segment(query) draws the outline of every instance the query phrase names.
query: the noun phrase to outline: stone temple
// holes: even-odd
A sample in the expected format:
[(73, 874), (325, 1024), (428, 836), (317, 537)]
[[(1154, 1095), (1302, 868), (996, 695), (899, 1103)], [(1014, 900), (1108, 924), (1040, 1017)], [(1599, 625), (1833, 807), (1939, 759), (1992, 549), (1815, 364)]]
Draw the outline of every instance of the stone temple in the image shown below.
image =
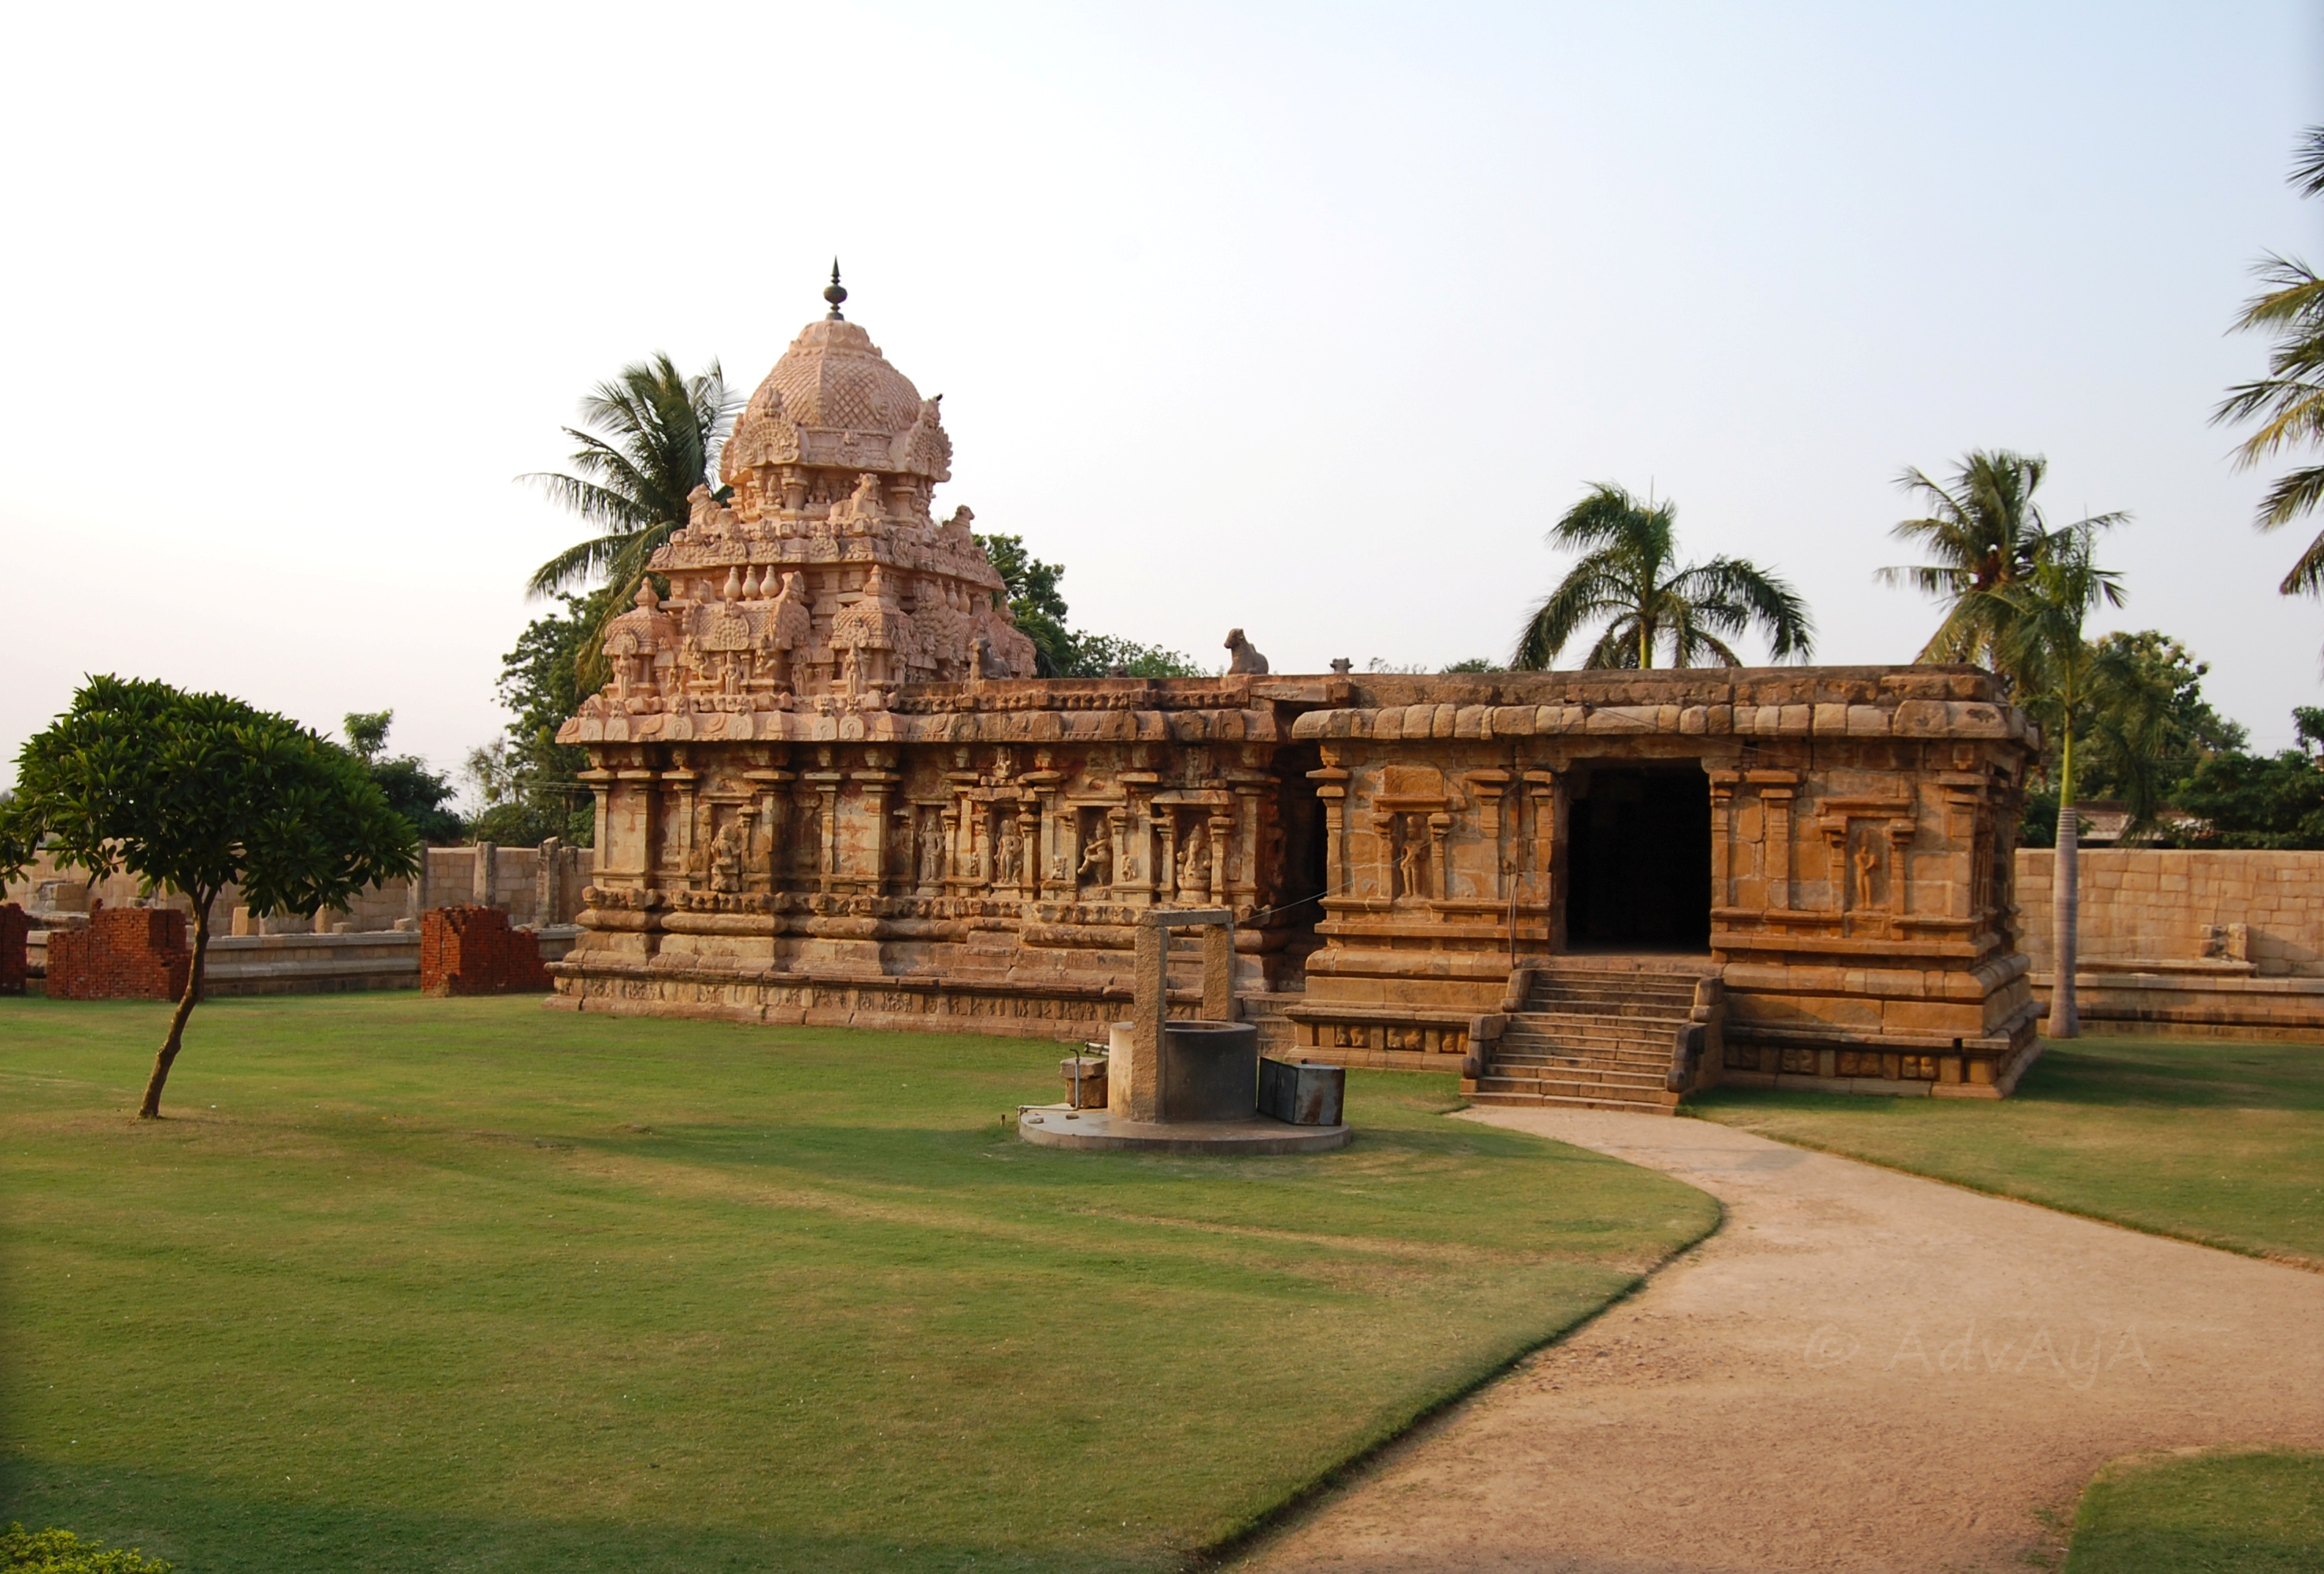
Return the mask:
[[(2005, 1095), (2034, 1054), (2036, 1014), (2012, 889), (2013, 842), (2034, 734), (1980, 670), (1934, 667), (1592, 671), (1443, 677), (1269, 674), (1246, 646), (1219, 678), (1042, 679), (963, 508), (937, 516), (951, 454), (940, 411), (839, 308), (803, 328), (741, 413), (721, 462), (722, 492), (696, 491), (690, 519), (652, 561), (669, 594), (645, 590), (607, 632), (612, 677), (558, 734), (589, 753), (597, 853), (577, 945), (554, 967), (559, 1004), (593, 1010), (1098, 1039), (1126, 1009), (1138, 917), (1157, 907), (1231, 909), (1237, 1005), (1272, 1054), (1345, 1063), (1459, 1069), (1479, 1100), (1662, 1107), (1711, 1082), (1987, 1098)], [(1197, 1003), (1190, 954), (1180, 1008)]]

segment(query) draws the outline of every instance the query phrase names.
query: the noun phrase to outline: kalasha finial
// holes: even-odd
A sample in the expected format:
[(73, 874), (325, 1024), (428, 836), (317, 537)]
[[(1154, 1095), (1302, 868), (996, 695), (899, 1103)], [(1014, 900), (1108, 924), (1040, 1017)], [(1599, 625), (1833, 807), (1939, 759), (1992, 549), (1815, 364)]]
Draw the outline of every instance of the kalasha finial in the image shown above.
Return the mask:
[(840, 281), (840, 270), (838, 261), (835, 256), (831, 275), (831, 281), (822, 293), (831, 308), (827, 315), (827, 320), (844, 320), (841, 306), (849, 295)]

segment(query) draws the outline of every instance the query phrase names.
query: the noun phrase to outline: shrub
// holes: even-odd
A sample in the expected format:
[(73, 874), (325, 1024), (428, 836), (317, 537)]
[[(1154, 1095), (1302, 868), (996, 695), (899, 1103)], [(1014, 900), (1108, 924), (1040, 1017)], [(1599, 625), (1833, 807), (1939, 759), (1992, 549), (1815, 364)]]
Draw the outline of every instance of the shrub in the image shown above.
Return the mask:
[(12, 1574), (171, 1574), (174, 1566), (164, 1560), (149, 1559), (132, 1549), (106, 1550), (100, 1543), (82, 1539), (71, 1532), (51, 1529), (28, 1533), (20, 1523), (12, 1523), (0, 1532), (0, 1569)]

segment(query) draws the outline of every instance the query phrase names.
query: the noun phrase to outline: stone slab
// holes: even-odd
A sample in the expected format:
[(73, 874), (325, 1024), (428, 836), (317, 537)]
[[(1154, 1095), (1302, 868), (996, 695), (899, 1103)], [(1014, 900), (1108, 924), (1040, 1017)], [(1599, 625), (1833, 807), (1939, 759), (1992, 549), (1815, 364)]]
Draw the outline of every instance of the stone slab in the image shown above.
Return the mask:
[(1351, 1139), (1351, 1128), (1346, 1124), (1325, 1127), (1298, 1127), (1259, 1116), (1242, 1121), (1151, 1123), (1129, 1121), (1098, 1110), (1074, 1111), (1063, 1104), (1027, 1108), (1019, 1113), (1019, 1138), (1038, 1146), (1090, 1150), (1131, 1150), (1193, 1155), (1264, 1155), (1325, 1151), (1344, 1147)]

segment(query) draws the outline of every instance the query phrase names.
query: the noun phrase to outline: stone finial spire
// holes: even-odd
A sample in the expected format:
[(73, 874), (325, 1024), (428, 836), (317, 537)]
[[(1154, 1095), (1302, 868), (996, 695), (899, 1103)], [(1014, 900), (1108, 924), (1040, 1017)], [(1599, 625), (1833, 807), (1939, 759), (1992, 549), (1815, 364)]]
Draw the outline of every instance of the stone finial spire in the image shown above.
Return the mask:
[(830, 307), (826, 320), (844, 320), (841, 306), (849, 295), (840, 281), (840, 270), (838, 261), (835, 256), (831, 275), (831, 283), (821, 292)]

